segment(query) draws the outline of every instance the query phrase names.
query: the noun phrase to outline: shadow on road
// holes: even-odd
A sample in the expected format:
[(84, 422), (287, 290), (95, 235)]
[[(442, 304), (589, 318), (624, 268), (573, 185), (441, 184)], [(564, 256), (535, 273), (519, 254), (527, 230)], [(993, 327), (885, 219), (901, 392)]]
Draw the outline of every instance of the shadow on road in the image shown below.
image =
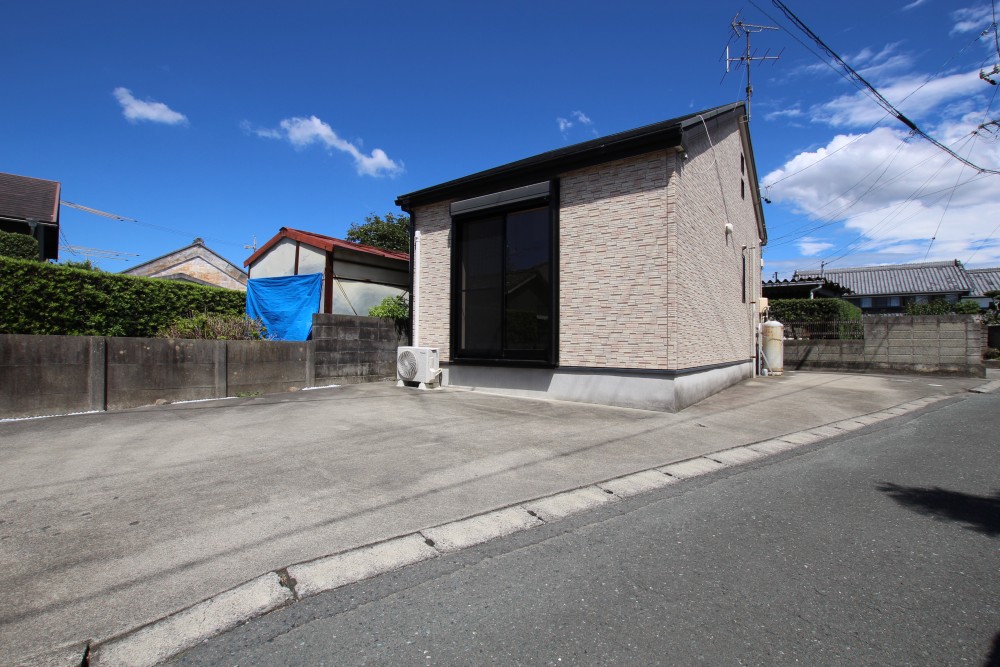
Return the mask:
[(904, 506), (925, 515), (959, 522), (971, 529), (992, 537), (1000, 536), (1000, 491), (994, 492), (993, 496), (981, 496), (946, 490), (939, 487), (931, 488), (910, 487), (884, 482), (877, 488)]
[(994, 637), (990, 652), (982, 666), (984, 667), (1000, 667), (1000, 632)]

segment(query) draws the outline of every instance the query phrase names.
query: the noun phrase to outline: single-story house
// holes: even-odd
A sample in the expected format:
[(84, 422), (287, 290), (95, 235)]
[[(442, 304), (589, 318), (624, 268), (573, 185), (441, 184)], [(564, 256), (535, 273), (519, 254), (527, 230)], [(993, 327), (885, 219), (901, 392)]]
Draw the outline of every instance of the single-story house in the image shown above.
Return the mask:
[(5, 173), (0, 173), (0, 231), (31, 235), (39, 241), (39, 260), (58, 259), (59, 241), (59, 225), (61, 186), (59, 182)]
[(973, 287), (968, 272), (959, 260), (832, 269), (826, 267), (822, 272), (798, 270), (793, 274), (793, 280), (812, 279), (824, 279), (833, 281), (850, 290), (851, 294), (843, 298), (855, 304), (866, 314), (904, 313), (908, 304), (925, 304), (937, 299), (955, 303), (971, 294)]
[(764, 298), (771, 299), (802, 299), (825, 298), (841, 298), (851, 293), (849, 289), (825, 278), (797, 278), (781, 280), (775, 279), (762, 283), (762, 293)]
[(250, 279), (322, 273), (322, 296), (318, 312), (366, 316), (371, 307), (379, 304), (385, 297), (405, 294), (409, 287), (409, 254), (362, 245), (320, 234), (282, 227), (277, 234), (265, 243), (244, 262)]
[(236, 290), (246, 290), (247, 274), (239, 267), (205, 246), (203, 239), (197, 237), (191, 244), (156, 258), (121, 271), (121, 274), (151, 277), (221, 287)]
[(972, 290), (966, 299), (975, 300), (981, 308), (987, 308), (993, 300), (991, 297), (986, 296), (986, 292), (1000, 291), (1000, 267), (994, 267), (992, 268), (968, 269), (966, 271), (972, 285)]
[(679, 410), (754, 374), (761, 277), (761, 247), (767, 239), (744, 103), (734, 103), (555, 150), (400, 196), (395, 202), (412, 217), (412, 344), (438, 349), (445, 384), (550, 398), (659, 410)]

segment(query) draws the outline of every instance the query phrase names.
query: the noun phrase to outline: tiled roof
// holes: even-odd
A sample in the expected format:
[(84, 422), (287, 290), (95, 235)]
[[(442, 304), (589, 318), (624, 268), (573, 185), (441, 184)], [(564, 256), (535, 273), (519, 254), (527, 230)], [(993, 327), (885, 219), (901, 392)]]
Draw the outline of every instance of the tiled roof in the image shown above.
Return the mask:
[(335, 248), (341, 248), (395, 260), (409, 261), (409, 254), (404, 252), (391, 251), (364, 245), (352, 243), (344, 240), (315, 233), (302, 231), (286, 227), (282, 227), (277, 234), (260, 247), (257, 251), (244, 261), (244, 266), (249, 266), (283, 238), (287, 238), (307, 244), (330, 252)]
[[(944, 262), (937, 262), (830, 269), (823, 271), (822, 276), (850, 289), (855, 295), (864, 296), (923, 294), (967, 293), (973, 290), (973, 286), (967, 272), (958, 259)], [(793, 279), (820, 277), (820, 271), (796, 271)]]
[(0, 173), (0, 217), (21, 220), (31, 219), (40, 222), (57, 223), (59, 218), (60, 185), (58, 182), (4, 173)]
[(970, 296), (983, 296), (985, 292), (997, 290), (1000, 290), (1000, 267), (993, 268), (971, 269), (966, 270), (973, 287), (972, 292)]

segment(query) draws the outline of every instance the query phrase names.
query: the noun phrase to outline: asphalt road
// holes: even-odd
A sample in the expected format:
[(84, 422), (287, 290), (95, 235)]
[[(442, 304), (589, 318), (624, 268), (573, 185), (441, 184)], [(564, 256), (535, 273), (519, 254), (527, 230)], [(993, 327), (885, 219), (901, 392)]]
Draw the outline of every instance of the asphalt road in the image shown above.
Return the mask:
[(939, 404), (920, 416), (891, 421), (859, 435), (837, 438), (754, 463), (675, 484), (638, 497), (298, 602), (211, 640), (172, 660), (173, 665), (491, 664), (930, 665), (1000, 665), (1000, 394), (987, 394)]

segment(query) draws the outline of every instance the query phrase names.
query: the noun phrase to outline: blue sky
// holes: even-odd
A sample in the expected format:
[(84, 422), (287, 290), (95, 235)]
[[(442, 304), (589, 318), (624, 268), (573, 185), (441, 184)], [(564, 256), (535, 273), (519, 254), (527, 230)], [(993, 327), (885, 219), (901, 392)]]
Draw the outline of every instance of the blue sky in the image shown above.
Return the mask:
[[(451, 2), (63, 2), (14, 0), (2, 9), (5, 102), (0, 107), (0, 171), (61, 181), (65, 200), (136, 219), (138, 223), (117, 221), (62, 207), (64, 244), (129, 253), (128, 261), (96, 259), (102, 269), (118, 271), (185, 245), (195, 237), (240, 266), (255, 235), (260, 244), (284, 225), (340, 237), (367, 214), (394, 211), (397, 195), (563, 146), (734, 101), (743, 97), (742, 70), (722, 77), (730, 22), (739, 11), (746, 22), (783, 27), (753, 36), (754, 51), (782, 55), (778, 62), (755, 66), (751, 129), (758, 171), (769, 200), (765, 211), (771, 242), (765, 249), (765, 274), (788, 276), (793, 269), (957, 258), (974, 266), (1000, 265), (1000, 175), (980, 174), (916, 137), (817, 57), (817, 50), (769, 0), (689, 3)], [(999, 62), (993, 35), (979, 36), (993, 22), (991, 2), (968, 0), (891, 0), (826, 3), (786, 1), (793, 12), (924, 130), (979, 166), (1000, 170), (998, 89), (978, 77)]]

